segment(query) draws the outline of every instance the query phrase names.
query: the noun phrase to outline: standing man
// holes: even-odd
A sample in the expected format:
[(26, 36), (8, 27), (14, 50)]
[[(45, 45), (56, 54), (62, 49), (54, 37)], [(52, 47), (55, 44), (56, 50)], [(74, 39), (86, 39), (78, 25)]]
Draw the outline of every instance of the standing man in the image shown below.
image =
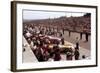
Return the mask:
[(76, 39), (76, 43), (75, 41), (76, 45), (75, 49), (79, 49), (79, 40), (77, 36)]
[(82, 40), (82, 34), (84, 33), (80, 32), (80, 40)]
[(64, 28), (62, 28), (63, 33), (64, 35)]
[(88, 32), (87, 26), (84, 26), (84, 30), (86, 42), (88, 42), (88, 33), (87, 30)]
[(71, 35), (71, 31), (69, 29), (69, 38)]
[(79, 58), (80, 54), (78, 49), (75, 49), (74, 56), (75, 56), (75, 60), (79, 60)]
[(85, 34), (86, 42), (88, 42), (88, 33), (86, 32)]
[(64, 45), (65, 44), (64, 39), (62, 36), (61, 40), (61, 44)]

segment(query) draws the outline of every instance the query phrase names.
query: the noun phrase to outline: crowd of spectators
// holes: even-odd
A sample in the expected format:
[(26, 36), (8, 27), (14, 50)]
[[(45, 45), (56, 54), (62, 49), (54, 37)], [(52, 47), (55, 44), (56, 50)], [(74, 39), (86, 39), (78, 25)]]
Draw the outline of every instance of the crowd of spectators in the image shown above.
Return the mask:
[(43, 26), (55, 28), (67, 30), (72, 31), (85, 33), (85, 32), (89, 34), (91, 33), (91, 14), (87, 13), (86, 15), (78, 17), (74, 17), (72, 16), (70, 17), (62, 16), (58, 18), (53, 18), (43, 19), (37, 20), (33, 20), (29, 22), (27, 22), (34, 25)]
[[(55, 35), (53, 32), (51, 35), (51, 31), (52, 27), (50, 30), (50, 28), (48, 29), (45, 27), (46, 28), (38, 26), (33, 26), (31, 23), (30, 25), (26, 25), (22, 28), (24, 28), (23, 30), (23, 34), (27, 41), (30, 46), (31, 49), (35, 55), (37, 57), (38, 61), (42, 62), (43, 61), (59, 61), (63, 58), (61, 56), (62, 52), (61, 49), (63, 49), (58, 46), (61, 45), (65, 45), (64, 38), (63, 39), (61, 32), (59, 35), (59, 39), (57, 35), (56, 37)], [(69, 48), (69, 50), (63, 52), (66, 54), (66, 60), (74, 60), (72, 59), (74, 55), (75, 56), (75, 60), (78, 60), (79, 59), (79, 55), (78, 56), (77, 53), (79, 54), (79, 51), (78, 49), (74, 51), (73, 52), (72, 48)], [(55, 37), (52, 41), (51, 38), (52, 37), (54, 36)], [(53, 47), (51, 48), (48, 46), (52, 45)], [(50, 33), (47, 33), (47, 29), (49, 32)], [(25, 49), (22, 51), (25, 52)], [(77, 56), (77, 59), (76, 57)]]

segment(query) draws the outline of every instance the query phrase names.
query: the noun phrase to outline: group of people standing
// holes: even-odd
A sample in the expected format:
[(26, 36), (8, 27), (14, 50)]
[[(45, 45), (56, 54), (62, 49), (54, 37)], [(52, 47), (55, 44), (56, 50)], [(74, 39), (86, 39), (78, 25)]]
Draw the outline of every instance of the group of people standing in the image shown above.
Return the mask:
[[(52, 29), (51, 31), (50, 28), (45, 30), (45, 29), (39, 27), (29, 26), (25, 25), (27, 26), (25, 26), (23, 32), (24, 30), (23, 34), (26, 39), (30, 45), (31, 48), (36, 57), (37, 57), (38, 61), (42, 62), (43, 61), (58, 61), (62, 60), (61, 51), (59, 45), (61, 42), (61, 45), (63, 45), (66, 43), (64, 41), (66, 40), (62, 37), (64, 33), (64, 30), (62, 34), (60, 31), (59, 37), (61, 38), (61, 40), (60, 43), (56, 43), (55, 44), (51, 50), (49, 47), (49, 46), (51, 43), (52, 42), (48, 39), (45, 39), (41, 38), (40, 34), (41, 35), (45, 35), (43, 34), (48, 35), (52, 35), (48, 33), (50, 33), (50, 30), (52, 33)], [(74, 52), (73, 50), (69, 51), (68, 50), (65, 54), (66, 56), (66, 60), (73, 60), (74, 57), (74, 60), (79, 60), (80, 59), (79, 56), (80, 58), (79, 45), (79, 41), (76, 41), (76, 46), (74, 48)], [(78, 38), (75, 39), (78, 40)]]

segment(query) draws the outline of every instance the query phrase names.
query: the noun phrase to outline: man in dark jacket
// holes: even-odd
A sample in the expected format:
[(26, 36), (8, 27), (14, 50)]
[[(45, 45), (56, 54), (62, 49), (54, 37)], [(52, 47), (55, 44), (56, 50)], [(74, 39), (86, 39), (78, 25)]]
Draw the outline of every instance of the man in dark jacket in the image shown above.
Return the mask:
[(79, 60), (79, 58), (80, 54), (78, 49), (75, 49), (74, 56), (75, 56), (75, 60)]

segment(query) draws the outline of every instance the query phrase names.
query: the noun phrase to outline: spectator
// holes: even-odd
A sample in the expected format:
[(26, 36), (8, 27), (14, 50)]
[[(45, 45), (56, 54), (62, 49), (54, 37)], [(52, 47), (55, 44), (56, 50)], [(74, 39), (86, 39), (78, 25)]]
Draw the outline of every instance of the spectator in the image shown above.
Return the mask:
[(64, 39), (65, 38), (61, 38), (61, 44), (64, 45), (65, 44)]
[(39, 62), (40, 60), (40, 62), (43, 61), (44, 61), (43, 52), (42, 48), (41, 48), (38, 46), (36, 50), (36, 56)]
[(25, 33), (26, 39), (29, 39), (32, 35), (28, 30), (26, 34)]
[(62, 30), (64, 35), (64, 28)]
[(86, 42), (88, 42), (88, 33), (85, 33)]
[(83, 34), (84, 33), (80, 32), (80, 40), (82, 40), (82, 36)]
[(69, 38), (71, 35), (71, 31), (69, 29)]
[(60, 49), (58, 48), (57, 47), (54, 53), (54, 61), (60, 61), (61, 59), (60, 53)]
[(79, 40), (77, 36), (76, 38), (76, 45), (75, 49), (79, 49)]
[(79, 60), (79, 58), (80, 54), (78, 49), (75, 49), (74, 55), (75, 59), (75, 60)]
[(73, 56), (71, 52), (67, 52), (66, 56), (66, 60), (72, 60), (73, 58), (72, 59)]

